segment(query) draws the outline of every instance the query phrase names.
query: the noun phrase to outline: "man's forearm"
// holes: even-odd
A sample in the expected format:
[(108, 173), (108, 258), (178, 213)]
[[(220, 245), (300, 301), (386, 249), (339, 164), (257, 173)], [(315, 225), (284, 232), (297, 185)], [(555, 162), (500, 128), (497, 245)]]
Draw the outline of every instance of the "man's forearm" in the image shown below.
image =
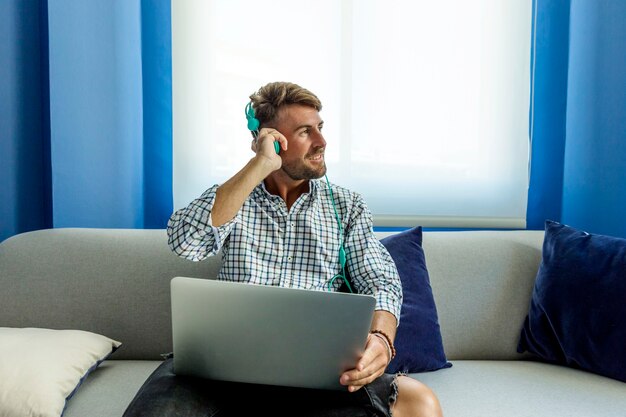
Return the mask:
[(395, 338), (397, 327), (397, 321), (394, 315), (388, 311), (382, 310), (376, 310), (373, 317), (371, 328), (371, 330), (381, 330), (385, 332), (390, 338), (392, 342), (396, 339)]
[(235, 175), (219, 187), (216, 193), (215, 201), (211, 213), (212, 225), (217, 227), (225, 223), (234, 218), (250, 194), (256, 186), (272, 172), (270, 165), (266, 159), (262, 156), (258, 156), (253, 158)]

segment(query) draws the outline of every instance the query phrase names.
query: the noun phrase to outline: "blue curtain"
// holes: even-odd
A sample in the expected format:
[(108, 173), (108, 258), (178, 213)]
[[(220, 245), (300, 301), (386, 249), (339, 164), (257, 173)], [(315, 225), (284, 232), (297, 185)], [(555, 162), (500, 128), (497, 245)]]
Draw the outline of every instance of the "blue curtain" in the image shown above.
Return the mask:
[(0, 162), (0, 241), (12, 235), (30, 230), (58, 227), (163, 228), (172, 210), (171, 40), (169, 0), (82, 0), (5, 0), (0, 3), (0, 94), (1, 135)]
[(47, 113), (43, 107), (47, 100), (47, 80), (44, 76), (47, 57), (41, 51), (47, 51), (46, 37), (41, 35), (47, 23), (46, 12), (37, 1), (0, 1), (0, 240), (19, 232), (48, 226), (52, 224), (50, 198), (48, 120), (43, 116)]
[(562, 218), (562, 222), (594, 232), (613, 235), (626, 238), (626, 0), (579, 0), (572, 2), (570, 16), (570, 36), (567, 111)]
[(557, 220), (590, 232), (626, 237), (626, 116), (626, 2), (622, 0), (534, 0), (536, 18), (534, 28), (536, 39), (533, 51), (534, 63), (534, 89), (531, 131), (533, 137), (530, 185), (528, 200), (527, 223), (529, 229), (543, 229), (545, 219)]
[(529, 127), (532, 140), (530, 174), (527, 214), (527, 229), (543, 230), (545, 219), (559, 221), (561, 217), (566, 114), (568, 61), (569, 35), (569, 20), (570, 0), (534, 0), (533, 5), (533, 40), (531, 55), (531, 82), (534, 86), (531, 106)]

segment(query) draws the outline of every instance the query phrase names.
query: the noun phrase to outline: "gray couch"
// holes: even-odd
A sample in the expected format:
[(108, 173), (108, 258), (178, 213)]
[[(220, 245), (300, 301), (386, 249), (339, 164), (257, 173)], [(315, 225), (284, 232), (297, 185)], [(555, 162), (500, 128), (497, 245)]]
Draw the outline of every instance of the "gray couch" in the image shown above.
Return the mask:
[[(123, 346), (88, 376), (68, 404), (64, 417), (119, 417), (144, 381), (160, 362), (162, 353), (171, 351), (169, 282), (175, 276), (214, 277), (219, 266), (218, 257), (197, 263), (180, 259), (169, 251), (164, 230), (90, 229), (53, 229), (20, 234), (0, 243), (0, 327), (34, 327), (88, 330), (121, 341)], [(477, 231), (431, 232), (426, 231), (423, 246), (438, 311), (445, 351), (454, 367), (433, 372), (411, 375), (432, 387), (439, 397), (446, 417), (525, 416), (626, 417), (626, 384), (582, 371), (530, 361), (528, 357), (516, 353), (519, 332), (528, 308), (531, 291), (540, 260), (543, 231)]]

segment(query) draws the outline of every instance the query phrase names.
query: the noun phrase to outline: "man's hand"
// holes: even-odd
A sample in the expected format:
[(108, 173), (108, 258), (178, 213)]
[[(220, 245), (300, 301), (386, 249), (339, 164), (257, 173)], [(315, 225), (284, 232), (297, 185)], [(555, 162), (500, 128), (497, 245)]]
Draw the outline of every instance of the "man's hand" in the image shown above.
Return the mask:
[(363, 386), (370, 383), (383, 374), (390, 360), (389, 351), (385, 342), (380, 338), (370, 333), (368, 337), (364, 353), (356, 365), (355, 369), (350, 370), (343, 373), (340, 378), (340, 384), (347, 386), (350, 392), (355, 392)]
[(252, 151), (256, 153), (257, 157), (267, 158), (271, 162), (270, 166), (272, 170), (278, 170), (282, 165), (282, 158), (276, 153), (273, 142), (278, 141), (282, 150), (287, 150), (288, 144), (287, 140), (278, 130), (271, 128), (262, 128), (259, 133), (256, 139), (252, 139), (251, 147)]

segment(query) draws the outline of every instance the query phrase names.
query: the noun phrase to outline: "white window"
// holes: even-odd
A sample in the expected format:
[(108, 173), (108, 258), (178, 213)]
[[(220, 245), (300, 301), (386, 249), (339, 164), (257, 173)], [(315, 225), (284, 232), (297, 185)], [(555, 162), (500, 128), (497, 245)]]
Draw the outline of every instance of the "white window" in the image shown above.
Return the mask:
[(362, 193), (374, 215), (376, 226), (491, 227), (524, 227), (528, 189), (531, 13), (532, 3), (526, 0), (442, 0), (438, 1), (362, 0), (269, 1), (233, 0), (173, 0), (172, 5), (174, 185), (175, 208), (182, 207), (212, 185), (227, 180), (252, 157), (244, 110), (250, 94), (270, 81), (292, 81), (314, 92), (322, 100), (329, 180)]

